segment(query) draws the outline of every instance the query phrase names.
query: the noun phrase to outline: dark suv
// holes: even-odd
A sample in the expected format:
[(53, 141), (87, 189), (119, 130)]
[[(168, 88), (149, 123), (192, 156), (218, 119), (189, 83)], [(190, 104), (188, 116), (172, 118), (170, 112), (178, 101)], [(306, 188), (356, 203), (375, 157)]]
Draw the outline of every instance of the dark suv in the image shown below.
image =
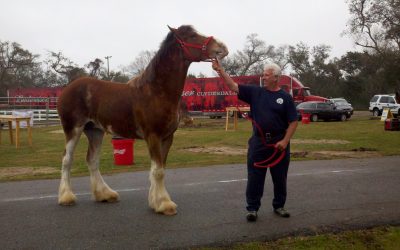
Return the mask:
[(320, 119), (325, 121), (332, 120), (345, 121), (351, 117), (351, 114), (346, 110), (338, 109), (333, 103), (329, 102), (323, 102), (314, 101), (310, 102), (305, 102), (301, 103), (296, 107), (299, 119), (300, 121), (302, 118), (302, 113), (309, 114), (310, 114), (310, 119), (312, 122), (316, 122)]

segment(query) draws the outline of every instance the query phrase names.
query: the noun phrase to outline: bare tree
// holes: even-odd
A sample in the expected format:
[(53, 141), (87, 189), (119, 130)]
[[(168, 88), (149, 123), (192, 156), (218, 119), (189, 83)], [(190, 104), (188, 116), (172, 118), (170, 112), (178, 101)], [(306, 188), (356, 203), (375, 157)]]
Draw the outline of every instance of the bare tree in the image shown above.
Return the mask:
[(289, 46), (287, 45), (282, 45), (280, 46), (275, 48), (272, 55), (271, 56), (271, 61), (272, 61), (280, 66), (281, 66), (282, 70), (283, 70), (287, 67), (289, 63), (288, 56), (289, 50)]
[(331, 47), (327, 45), (322, 44), (320, 45), (314, 46), (312, 49), (312, 57), (313, 55), (312, 64), (312, 68), (314, 72), (317, 76), (325, 76), (330, 73), (328, 73), (328, 63), (327, 61), (330, 55), (329, 52), (330, 54)]
[(113, 71), (113, 70), (108, 73), (106, 70), (102, 70), (99, 75), (99, 79), (116, 82), (123, 83), (125, 83), (129, 81), (130, 77), (126, 74), (121, 71)]
[(349, 23), (349, 28), (345, 33), (354, 37), (355, 44), (364, 48), (367, 53), (374, 57), (374, 61), (378, 66), (370, 77), (377, 78), (374, 83), (382, 88), (392, 93), (397, 89), (400, 89), (400, 4), (400, 0), (349, 0), (349, 9), (351, 16)]
[(301, 42), (302, 43), (299, 43), (295, 46), (289, 46), (288, 58), (288, 62), (290, 63), (292, 69), (296, 74), (298, 78), (301, 75), (307, 74), (308, 72), (312, 71), (312, 68), (310, 62), (310, 47), (305, 44)]
[(348, 21), (349, 29), (345, 33), (349, 35), (354, 36), (355, 44), (364, 48), (373, 50), (381, 54), (386, 53), (387, 50), (400, 52), (400, 0), (349, 0), (349, 10), (352, 18)]
[(254, 33), (248, 35), (244, 49), (242, 51), (238, 51), (231, 57), (230, 57), (222, 63), (227, 72), (232, 75), (242, 75), (255, 74), (260, 73), (260, 69), (264, 63), (265, 60), (270, 57), (274, 49), (274, 46), (267, 46), (264, 41), (263, 41), (258, 38), (258, 34)]
[(79, 67), (69, 59), (66, 57), (60, 52), (56, 53), (51, 51), (49, 53), (48, 59), (46, 60), (46, 64), (47, 64), (56, 72), (62, 75), (66, 78), (67, 83), (68, 83), (79, 77), (86, 75), (86, 73), (84, 69)]
[(142, 71), (143, 72), (152, 59), (156, 53), (156, 51), (152, 51), (147, 50), (140, 52), (133, 62), (132, 62), (127, 66), (123, 68), (123, 71), (128, 73), (131, 76), (139, 75)]
[(301, 42), (293, 46), (289, 46), (289, 50), (287, 58), (294, 76), (310, 87), (318, 94), (325, 96), (331, 96), (336, 94), (333, 88), (334, 86), (339, 84), (341, 77), (341, 73), (335, 60), (329, 60), (331, 47), (323, 44), (315, 46), (310, 49), (310, 47), (302, 42)]
[(40, 63), (35, 61), (40, 57), (38, 55), (34, 55), (30, 52), (22, 48), (20, 44), (13, 42), (0, 42), (0, 95), (4, 95), (9, 88), (16, 87), (21, 87), (36, 84), (41, 75)]
[(89, 75), (93, 77), (98, 77), (100, 73), (101, 67), (104, 63), (101, 59), (97, 58), (95, 60), (88, 63), (88, 64), (84, 66), (89, 69)]
[(266, 43), (258, 38), (257, 34), (254, 33), (247, 36), (246, 43), (242, 51), (238, 51), (234, 54), (226, 58), (221, 62), (227, 73), (231, 75), (253, 75), (262, 74), (264, 65), (268, 62), (274, 62), (278, 64), (284, 69), (288, 63), (286, 53), (287, 55), (288, 48), (287, 46), (275, 47), (271, 45), (266, 45)]

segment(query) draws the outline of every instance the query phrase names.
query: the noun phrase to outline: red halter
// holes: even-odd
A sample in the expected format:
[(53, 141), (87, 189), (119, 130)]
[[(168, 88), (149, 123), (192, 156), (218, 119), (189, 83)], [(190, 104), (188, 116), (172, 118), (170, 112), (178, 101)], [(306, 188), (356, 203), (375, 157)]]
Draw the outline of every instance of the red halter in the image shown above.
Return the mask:
[(179, 38), (179, 37), (175, 32), (174, 34), (176, 39), (182, 48), (185, 55), (187, 59), (191, 61), (196, 62), (202, 61), (200, 58), (196, 59), (190, 52), (188, 48), (189, 47), (197, 49), (201, 49), (202, 55), (203, 55), (208, 59), (203, 61), (209, 61), (207, 60), (212, 58), (207, 54), (207, 46), (211, 39), (213, 39), (213, 36), (208, 37), (204, 42), (202, 45), (198, 44), (193, 44), (184, 42), (183, 40)]

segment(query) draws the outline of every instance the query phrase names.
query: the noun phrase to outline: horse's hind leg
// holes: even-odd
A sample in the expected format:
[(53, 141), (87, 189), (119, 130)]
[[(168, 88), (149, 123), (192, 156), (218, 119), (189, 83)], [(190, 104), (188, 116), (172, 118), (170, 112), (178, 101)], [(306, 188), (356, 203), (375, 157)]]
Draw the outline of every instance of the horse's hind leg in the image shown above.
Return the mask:
[(61, 180), (59, 188), (58, 201), (59, 205), (72, 205), (76, 202), (76, 197), (73, 193), (71, 187), (70, 178), (70, 174), (71, 168), (73, 161), (73, 156), (75, 148), (78, 142), (83, 129), (84, 128), (76, 128), (69, 131), (65, 131), (66, 143), (62, 164)]
[(86, 160), (87, 162), (90, 173), (91, 188), (92, 190), (93, 196), (96, 201), (100, 201), (115, 202), (119, 200), (119, 196), (118, 193), (111, 189), (105, 182), (100, 173), (99, 168), (99, 162), (100, 154), (104, 133), (102, 130), (95, 128), (85, 128), (84, 132), (87, 137), (89, 142)]
[(164, 180), (164, 169), (167, 155), (173, 139), (172, 135), (162, 142), (161, 140), (155, 136), (149, 136), (146, 141), (147, 141), (151, 158), (151, 168), (149, 178), (151, 183), (148, 200), (149, 200), (149, 206), (154, 209), (158, 213), (162, 213), (166, 215), (173, 215), (177, 213), (176, 209), (177, 205), (172, 201), (165, 187)]

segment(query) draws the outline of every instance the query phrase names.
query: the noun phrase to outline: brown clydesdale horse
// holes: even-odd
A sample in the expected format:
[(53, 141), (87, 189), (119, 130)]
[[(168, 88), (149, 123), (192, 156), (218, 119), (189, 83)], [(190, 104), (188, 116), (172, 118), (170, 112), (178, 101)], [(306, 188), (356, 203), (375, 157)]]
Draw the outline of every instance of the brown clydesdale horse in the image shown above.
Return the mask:
[(99, 159), (102, 142), (105, 132), (127, 138), (144, 139), (147, 144), (151, 160), (149, 200), (149, 206), (159, 213), (170, 215), (176, 214), (176, 205), (171, 199), (164, 185), (164, 170), (168, 153), (173, 140), (173, 136), (178, 126), (180, 101), (188, 69), (192, 62), (205, 61), (216, 58), (222, 58), (228, 54), (226, 46), (214, 38), (201, 35), (192, 27), (184, 25), (176, 29), (170, 28), (170, 32), (162, 43), (159, 50), (146, 68), (144, 72), (132, 79), (126, 84), (120, 84), (89, 78), (80, 78), (70, 83), (63, 91), (58, 102), (58, 111), (62, 124), (66, 140), (65, 152), (62, 162), (62, 173), (58, 201), (62, 205), (70, 205), (75, 203), (76, 197), (71, 190), (70, 175), (74, 151), (82, 132), (87, 136), (89, 143), (86, 160), (90, 171), (91, 188), (96, 201), (106, 201), (111, 202), (118, 201), (119, 195), (106, 184), (99, 171)]

